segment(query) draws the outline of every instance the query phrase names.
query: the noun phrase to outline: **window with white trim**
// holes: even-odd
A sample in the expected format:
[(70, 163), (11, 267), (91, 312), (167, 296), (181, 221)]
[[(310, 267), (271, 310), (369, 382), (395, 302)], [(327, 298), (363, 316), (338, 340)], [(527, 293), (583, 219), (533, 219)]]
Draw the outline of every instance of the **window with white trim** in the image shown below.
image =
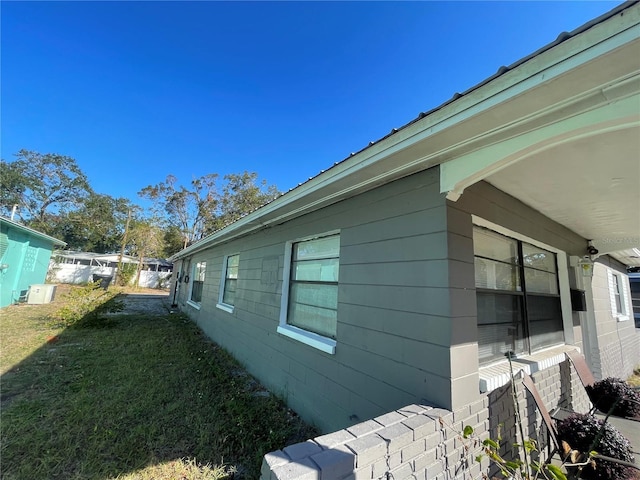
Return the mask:
[(624, 276), (620, 273), (607, 268), (610, 299), (612, 315), (620, 321), (628, 320), (630, 317), (628, 307), (628, 302), (629, 294), (626, 282)]
[(556, 254), (532, 244), (506, 236), (483, 227), (474, 226), (473, 234), (475, 263), (475, 279), (477, 303), (479, 358), (481, 365), (503, 359), (506, 352), (511, 351), (517, 354), (527, 354), (542, 348), (562, 343), (564, 336)]
[(239, 264), (239, 254), (227, 256), (225, 259), (221, 282), (218, 307), (227, 310), (231, 309), (235, 306), (236, 290), (238, 278)]
[(206, 272), (206, 262), (197, 262), (193, 268), (191, 280), (191, 284), (190, 301), (198, 305), (202, 302), (202, 295)]
[(287, 298), (285, 324), (310, 333), (312, 338), (318, 336), (328, 339), (336, 339), (338, 296), (340, 234), (333, 234), (292, 243), (289, 264), (284, 267), (289, 269), (288, 284), (283, 287), (287, 289)]

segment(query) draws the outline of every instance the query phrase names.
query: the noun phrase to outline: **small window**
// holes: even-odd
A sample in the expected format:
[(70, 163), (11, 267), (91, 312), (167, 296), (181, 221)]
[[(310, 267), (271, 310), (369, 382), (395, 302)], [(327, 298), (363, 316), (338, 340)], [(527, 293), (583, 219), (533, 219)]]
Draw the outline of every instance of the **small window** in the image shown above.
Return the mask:
[(621, 274), (612, 270), (608, 269), (608, 279), (610, 294), (610, 298), (612, 315), (620, 321), (627, 320), (630, 318), (628, 307), (628, 301), (629, 295), (625, 277)]
[(279, 332), (330, 353), (334, 353), (337, 323), (339, 264), (340, 238), (339, 233), (288, 244), (287, 261), (285, 265), (288, 275), (285, 280), (281, 317)]
[(206, 262), (197, 262), (193, 269), (192, 281), (191, 286), (190, 301), (195, 304), (199, 306), (202, 300), (202, 295), (204, 283), (206, 272)]
[(217, 307), (227, 311), (232, 312), (236, 299), (236, 291), (238, 278), (239, 262), (239, 254), (227, 256), (225, 259), (222, 275), (219, 299)]

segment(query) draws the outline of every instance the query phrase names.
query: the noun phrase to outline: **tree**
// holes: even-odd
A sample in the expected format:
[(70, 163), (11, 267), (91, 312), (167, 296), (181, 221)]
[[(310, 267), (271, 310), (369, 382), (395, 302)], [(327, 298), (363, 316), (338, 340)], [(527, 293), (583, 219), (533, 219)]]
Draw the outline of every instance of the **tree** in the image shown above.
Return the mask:
[(218, 230), (232, 223), (278, 197), (280, 194), (275, 185), (267, 185), (266, 181), (262, 180), (258, 185), (257, 181), (258, 175), (254, 172), (248, 172), (246, 171), (240, 174), (229, 174), (224, 177), (225, 183), (221, 197), (219, 201), (219, 210), (218, 215), (214, 222), (208, 226), (208, 233)]
[[(268, 186), (265, 181), (257, 183), (257, 173), (246, 172), (239, 174), (229, 174), (224, 177), (224, 182), (221, 192), (217, 187), (218, 174), (210, 174), (192, 180), (189, 188), (178, 184), (175, 176), (169, 175), (164, 182), (146, 187), (139, 192), (140, 197), (151, 199), (154, 203), (155, 214), (163, 214), (167, 220), (167, 224), (181, 232), (183, 241), (182, 248), (231, 223), (280, 195), (275, 186)], [(171, 234), (175, 240), (175, 229)]]
[(99, 253), (110, 253), (119, 251), (123, 234), (128, 210), (137, 208), (126, 198), (116, 198), (103, 194), (91, 193), (82, 205), (60, 217), (53, 228), (52, 234), (67, 243), (67, 247), (73, 250), (88, 251)]
[(46, 233), (52, 230), (51, 222), (47, 221), (48, 215), (58, 215), (68, 209), (80, 205), (89, 195), (92, 191), (86, 176), (81, 170), (73, 158), (52, 153), (42, 154), (24, 149), (17, 152), (15, 161), (8, 163), (2, 159), (2, 180), (0, 190), (0, 203), (5, 214), (9, 213), (14, 205), (18, 205), (18, 213), (20, 218), (31, 226)]
[(128, 235), (128, 239), (130, 243), (131, 253), (138, 257), (138, 264), (135, 283), (138, 287), (140, 275), (144, 262), (144, 258), (158, 255), (162, 249), (163, 245), (163, 232), (161, 228), (157, 226), (157, 221), (140, 219), (132, 219), (130, 229)]
[(205, 232), (205, 225), (210, 221), (210, 217), (215, 214), (218, 202), (215, 184), (218, 174), (209, 174), (191, 181), (191, 189), (176, 185), (177, 179), (174, 175), (167, 176), (166, 180), (154, 186), (150, 185), (142, 189), (139, 193), (141, 197), (149, 199), (154, 203), (154, 214), (159, 215), (165, 214), (169, 224), (178, 228), (183, 236), (183, 247), (203, 237)]
[(161, 258), (169, 258), (174, 254), (180, 251), (184, 246), (184, 236), (178, 227), (173, 225), (170, 225), (164, 229), (164, 239), (162, 251), (160, 253)]

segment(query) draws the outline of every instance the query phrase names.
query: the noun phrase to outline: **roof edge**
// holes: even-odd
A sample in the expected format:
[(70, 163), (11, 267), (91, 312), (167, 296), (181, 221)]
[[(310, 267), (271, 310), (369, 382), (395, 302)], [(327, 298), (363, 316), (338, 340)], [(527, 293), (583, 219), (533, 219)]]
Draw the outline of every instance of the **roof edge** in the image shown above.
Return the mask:
[(67, 243), (54, 237), (48, 235), (14, 221), (4, 217), (0, 217), (0, 221), (14, 227), (32, 234), (38, 237), (48, 240), (52, 241), (54, 245), (66, 246)]
[[(417, 117), (398, 128), (394, 128), (391, 132), (377, 140), (371, 142), (359, 151), (352, 153), (341, 161), (335, 162), (332, 166), (292, 188), (279, 197), (253, 211), (231, 224), (199, 240), (168, 258), (169, 261), (175, 261), (188, 256), (204, 249), (242, 236), (269, 225), (272, 221), (261, 222), (262, 218), (273, 211), (284, 208), (289, 204), (306, 194), (305, 187), (309, 187), (310, 183), (320, 177), (326, 177), (323, 183), (331, 183), (331, 171), (335, 172), (347, 162), (367, 151), (371, 151), (382, 142), (422, 120), (444, 109), (452, 104), (456, 104), (467, 99), (469, 95), (520, 66), (561, 44), (616, 16), (622, 12), (639, 4), (640, 0), (631, 0), (623, 3), (569, 32), (563, 32), (553, 41), (508, 66), (501, 66), (496, 73), (473, 86), (461, 93), (456, 93), (448, 100), (428, 111), (420, 113)], [(370, 156), (377, 156), (380, 152), (374, 153)]]

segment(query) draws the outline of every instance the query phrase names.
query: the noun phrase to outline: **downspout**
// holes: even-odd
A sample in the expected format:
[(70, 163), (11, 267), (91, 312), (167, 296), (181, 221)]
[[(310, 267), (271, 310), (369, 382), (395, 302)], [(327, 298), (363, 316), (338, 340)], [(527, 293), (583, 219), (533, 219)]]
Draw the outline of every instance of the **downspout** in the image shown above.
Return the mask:
[[(176, 302), (176, 297), (178, 292), (179, 286), (180, 281), (181, 283), (182, 276), (184, 272), (179, 270), (176, 270), (173, 299), (172, 301), (171, 308), (177, 308), (178, 306)], [(181, 262), (180, 269), (182, 269), (183, 263), (185, 262)]]

